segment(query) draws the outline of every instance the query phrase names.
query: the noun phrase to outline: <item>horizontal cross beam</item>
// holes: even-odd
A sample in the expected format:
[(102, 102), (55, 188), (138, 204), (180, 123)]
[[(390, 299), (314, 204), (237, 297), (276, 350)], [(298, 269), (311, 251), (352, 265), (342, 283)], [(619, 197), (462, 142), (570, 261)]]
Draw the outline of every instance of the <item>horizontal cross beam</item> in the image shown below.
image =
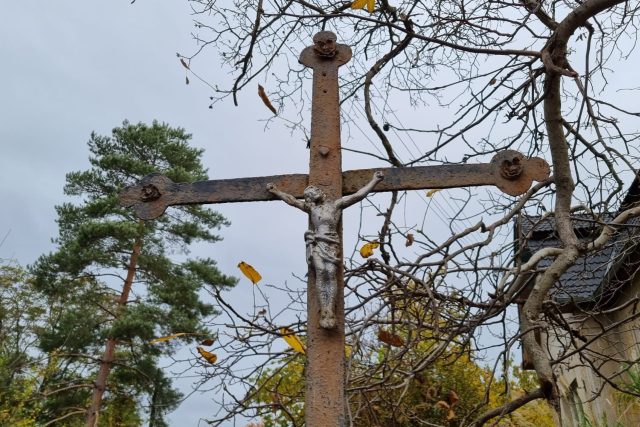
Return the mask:
[[(522, 194), (528, 190), (534, 180), (541, 181), (548, 178), (550, 172), (549, 165), (541, 158), (526, 158), (517, 151), (506, 150), (494, 156), (491, 163), (426, 166), (399, 168), (383, 168), (352, 170), (343, 172), (343, 195), (353, 194), (370, 180), (374, 171), (382, 171), (385, 179), (377, 185), (372, 192), (379, 192), (493, 185), (507, 194), (514, 196)], [(179, 205), (225, 203), (278, 200), (267, 189), (267, 184), (272, 183), (282, 191), (290, 194), (297, 198), (302, 198), (304, 189), (308, 186), (308, 174), (298, 174), (202, 181), (191, 183), (175, 183), (163, 175), (156, 173), (144, 177), (137, 185), (125, 188), (120, 194), (120, 204), (125, 207), (133, 207), (140, 219), (152, 219), (162, 215), (168, 206)]]

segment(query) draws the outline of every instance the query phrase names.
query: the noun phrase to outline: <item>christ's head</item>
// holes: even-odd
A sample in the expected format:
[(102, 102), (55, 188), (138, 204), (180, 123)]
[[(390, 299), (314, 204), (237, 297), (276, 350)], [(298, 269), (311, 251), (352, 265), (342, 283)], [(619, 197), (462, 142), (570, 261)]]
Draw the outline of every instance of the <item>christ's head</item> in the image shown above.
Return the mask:
[(323, 202), (325, 198), (324, 192), (317, 187), (313, 186), (308, 186), (310, 187), (305, 188), (303, 195), (306, 202), (309, 203), (313, 203), (318, 204)]
[(326, 58), (332, 58), (336, 55), (336, 51), (337, 47), (336, 42), (337, 39), (335, 34), (329, 31), (322, 31), (313, 36), (314, 50), (318, 56)]

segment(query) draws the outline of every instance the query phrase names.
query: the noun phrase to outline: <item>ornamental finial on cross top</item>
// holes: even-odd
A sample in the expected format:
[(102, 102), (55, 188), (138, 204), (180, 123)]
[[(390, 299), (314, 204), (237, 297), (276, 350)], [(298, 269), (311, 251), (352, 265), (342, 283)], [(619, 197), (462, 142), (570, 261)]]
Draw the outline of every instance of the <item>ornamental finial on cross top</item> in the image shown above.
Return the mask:
[(313, 40), (313, 46), (308, 47), (303, 50), (300, 55), (299, 62), (308, 67), (314, 69), (317, 65), (330, 63), (336, 68), (347, 63), (352, 58), (352, 51), (349, 46), (342, 44), (338, 44), (336, 35), (330, 31), (322, 31), (314, 35)]

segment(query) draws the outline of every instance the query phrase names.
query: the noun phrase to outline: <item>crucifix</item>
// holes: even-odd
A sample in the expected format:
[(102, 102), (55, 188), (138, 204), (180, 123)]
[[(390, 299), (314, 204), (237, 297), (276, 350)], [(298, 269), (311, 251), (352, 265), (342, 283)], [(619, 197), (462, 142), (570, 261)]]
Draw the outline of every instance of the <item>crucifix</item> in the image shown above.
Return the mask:
[(120, 195), (121, 206), (133, 207), (141, 219), (152, 219), (162, 215), (168, 206), (177, 205), (281, 200), (309, 214), (309, 228), (305, 234), (308, 269), (307, 298), (307, 353), (305, 403), (305, 426), (310, 427), (341, 427), (347, 424), (345, 416), (345, 358), (343, 252), (342, 243), (342, 210), (363, 199), (371, 192), (494, 185), (507, 194), (515, 196), (525, 193), (533, 182), (548, 179), (550, 171), (548, 165), (542, 158), (526, 158), (517, 151), (505, 150), (495, 155), (490, 163), (367, 169), (342, 171), (341, 160), (338, 68), (348, 62), (352, 55), (350, 47), (336, 43), (336, 36), (327, 30), (314, 35), (313, 45), (304, 49), (299, 62), (313, 70), (312, 113), (309, 174), (299, 174), (203, 181), (192, 183), (175, 183), (159, 173), (148, 175), (135, 186), (125, 188)]

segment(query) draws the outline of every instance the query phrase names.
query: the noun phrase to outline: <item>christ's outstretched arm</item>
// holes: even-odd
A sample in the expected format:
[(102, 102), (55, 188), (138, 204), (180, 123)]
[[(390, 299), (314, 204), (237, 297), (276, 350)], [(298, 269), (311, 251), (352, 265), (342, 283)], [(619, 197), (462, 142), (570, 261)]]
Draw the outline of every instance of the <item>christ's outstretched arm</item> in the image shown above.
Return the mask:
[(372, 179), (363, 187), (353, 194), (345, 196), (335, 202), (338, 209), (344, 209), (364, 199), (375, 187), (378, 183), (384, 179), (384, 173), (381, 171), (375, 171)]
[(290, 205), (306, 212), (309, 211), (305, 203), (297, 199), (291, 195), (287, 193), (280, 191), (273, 183), (267, 183), (267, 190), (271, 193), (285, 202)]

